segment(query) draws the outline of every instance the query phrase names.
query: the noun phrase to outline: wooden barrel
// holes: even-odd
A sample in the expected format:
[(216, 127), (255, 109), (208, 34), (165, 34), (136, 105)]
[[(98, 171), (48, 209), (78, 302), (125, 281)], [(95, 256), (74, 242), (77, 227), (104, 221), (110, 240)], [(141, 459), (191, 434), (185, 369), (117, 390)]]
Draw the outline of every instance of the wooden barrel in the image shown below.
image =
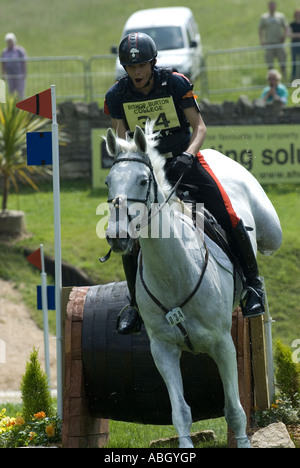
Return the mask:
[[(171, 410), (168, 394), (164, 383), (155, 366), (150, 350), (150, 343), (144, 325), (140, 335), (121, 336), (116, 333), (116, 322), (119, 312), (128, 302), (128, 292), (126, 282), (116, 282), (111, 284), (92, 286), (87, 291), (84, 307), (82, 329), (82, 358), (85, 387), (90, 411), (93, 417), (139, 423), (163, 425), (172, 424), (171, 417)], [(193, 421), (215, 418), (223, 416), (224, 400), (223, 388), (217, 367), (213, 360), (205, 354), (193, 355), (189, 353), (182, 353), (181, 364), (186, 402), (191, 406)]]

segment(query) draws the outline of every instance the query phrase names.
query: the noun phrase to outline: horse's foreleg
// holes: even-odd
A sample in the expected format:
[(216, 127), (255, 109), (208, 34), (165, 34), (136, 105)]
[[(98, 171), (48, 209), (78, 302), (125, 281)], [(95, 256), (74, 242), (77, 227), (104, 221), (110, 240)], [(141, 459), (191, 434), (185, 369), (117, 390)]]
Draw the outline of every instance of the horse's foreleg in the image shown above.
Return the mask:
[(174, 345), (170, 346), (165, 343), (160, 343), (153, 341), (151, 343), (151, 352), (156, 365), (167, 387), (172, 409), (172, 421), (179, 437), (179, 448), (193, 448), (193, 444), (190, 437), (190, 432), (192, 421), (191, 412), (190, 408), (184, 400), (182, 379), (180, 367), (180, 358), (181, 352)]
[(236, 359), (236, 350), (230, 335), (226, 339), (225, 337), (222, 341), (215, 351), (216, 351), (214, 358), (219, 370), (224, 389), (225, 403), (225, 417), (228, 424), (235, 433), (238, 448), (252, 448), (246, 434), (246, 428), (247, 422), (245, 413), (240, 402), (238, 383), (238, 375)]

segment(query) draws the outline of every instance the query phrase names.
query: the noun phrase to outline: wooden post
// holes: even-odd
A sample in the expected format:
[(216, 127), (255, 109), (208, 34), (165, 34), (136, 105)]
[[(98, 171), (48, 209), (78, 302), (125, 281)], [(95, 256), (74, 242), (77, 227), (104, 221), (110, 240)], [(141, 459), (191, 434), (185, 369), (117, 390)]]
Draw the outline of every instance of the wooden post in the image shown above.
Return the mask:
[[(240, 307), (237, 307), (233, 313), (232, 322), (232, 337), (236, 349), (238, 372), (238, 380), (240, 400), (246, 414), (247, 420), (247, 431), (251, 425), (251, 412), (253, 408), (253, 384), (252, 379), (251, 358), (249, 324), (249, 320), (245, 320), (242, 314)], [(237, 448), (234, 432), (228, 426), (228, 448)]]
[(63, 410), (63, 425), (62, 444), (64, 448), (97, 448), (102, 447), (107, 443), (109, 436), (109, 421), (105, 419), (95, 418), (90, 415), (85, 396), (83, 370), (81, 354), (81, 339), (83, 314), (85, 297), (89, 287), (63, 288), (62, 311), (66, 310), (65, 328), (64, 377)]
[(251, 349), (252, 347), (252, 362), (254, 385), (255, 397), (254, 401), (255, 405), (260, 411), (268, 409), (270, 405), (268, 382), (267, 362), (266, 357), (265, 336), (264, 332), (263, 315), (255, 318), (250, 319)]

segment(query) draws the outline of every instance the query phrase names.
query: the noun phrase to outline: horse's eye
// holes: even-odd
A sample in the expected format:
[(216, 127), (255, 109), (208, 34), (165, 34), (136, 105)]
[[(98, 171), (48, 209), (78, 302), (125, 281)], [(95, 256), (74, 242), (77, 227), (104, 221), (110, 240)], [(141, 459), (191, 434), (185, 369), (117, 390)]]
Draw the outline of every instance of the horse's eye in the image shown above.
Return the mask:
[(148, 181), (148, 179), (143, 179), (140, 183), (141, 186), (146, 186), (146, 185)]

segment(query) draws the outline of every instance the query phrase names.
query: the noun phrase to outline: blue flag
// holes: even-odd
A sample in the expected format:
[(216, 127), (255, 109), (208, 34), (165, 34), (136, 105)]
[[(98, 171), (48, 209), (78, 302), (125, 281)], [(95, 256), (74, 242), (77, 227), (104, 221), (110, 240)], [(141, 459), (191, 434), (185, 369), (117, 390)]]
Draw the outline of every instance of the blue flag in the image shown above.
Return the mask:
[[(51, 285), (48, 285), (47, 288), (47, 309), (50, 310), (55, 310), (55, 286)], [(39, 285), (37, 285), (37, 310), (42, 310), (42, 293), (41, 286)]]
[(26, 134), (27, 144), (27, 165), (52, 165), (52, 132), (29, 132)]

